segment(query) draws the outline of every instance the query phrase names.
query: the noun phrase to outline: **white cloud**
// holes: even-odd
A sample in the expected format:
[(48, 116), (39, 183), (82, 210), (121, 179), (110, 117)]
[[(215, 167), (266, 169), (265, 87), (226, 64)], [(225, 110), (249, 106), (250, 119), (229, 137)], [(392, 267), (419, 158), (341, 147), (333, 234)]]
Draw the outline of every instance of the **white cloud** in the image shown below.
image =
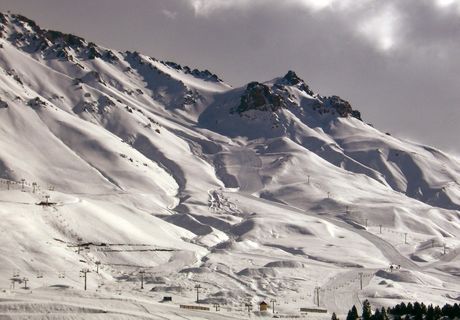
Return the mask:
[(460, 0), (434, 0), (439, 8), (443, 10), (452, 10), (452, 9), (456, 10), (459, 15), (460, 13)]
[(398, 36), (401, 24), (401, 13), (393, 6), (389, 4), (384, 7), (375, 7), (372, 13), (371, 11), (369, 16), (365, 16), (361, 18), (362, 20), (357, 24), (356, 28), (359, 34), (363, 36), (368, 41), (375, 45), (379, 50), (387, 51), (395, 47), (399, 41)]
[(168, 18), (173, 20), (176, 19), (178, 13), (176, 11), (172, 11), (165, 9), (163, 9), (162, 12), (162, 14)]
[(437, 5), (441, 7), (448, 7), (452, 5), (458, 5), (460, 1), (456, 0), (436, 0)]
[(197, 15), (207, 15), (215, 11), (216, 11), (234, 8), (238, 9), (242, 9), (259, 5), (275, 7), (281, 5), (296, 5), (317, 11), (333, 7), (338, 8), (342, 8), (347, 7), (352, 4), (366, 2), (371, 0), (297, 0), (283, 0), (282, 2), (274, 0), (186, 0), (191, 4)]
[(276, 10), (283, 8), (290, 10), (308, 10), (318, 14), (327, 14), (329, 18), (340, 22), (345, 29), (351, 34), (356, 35), (379, 51), (387, 53), (399, 48), (403, 45), (412, 42), (407, 36), (416, 26), (411, 15), (412, 5), (414, 9), (429, 8), (434, 16), (442, 11), (460, 12), (460, 0), (412, 0), (407, 2), (398, 0), (274, 0), (183, 0), (190, 4), (197, 17), (206, 17), (229, 10), (240, 11), (247, 11), (260, 8), (272, 8)]
[(272, 6), (287, 5), (295, 5), (318, 11), (326, 9), (346, 9), (352, 7), (358, 7), (378, 0), (285, 0), (281, 2), (277, 1), (263, 0), (185, 0), (191, 4), (194, 10), (197, 15), (207, 15), (213, 12), (213, 11), (222, 10), (233, 8), (245, 8), (258, 5)]
[(322, 10), (330, 7), (338, 2), (337, 0), (299, 0), (301, 1), (297, 1), (297, 2), (310, 8), (316, 10)]
[(333, 10), (338, 10), (342, 11), (347, 10), (354, 10), (362, 8), (368, 5), (370, 3), (378, 1), (376, 0), (290, 0), (289, 2), (295, 4), (299, 4), (305, 6), (310, 9), (317, 11), (328, 9)]
[(234, 8), (242, 8), (257, 4), (262, 2), (259, 0), (186, 0), (191, 4), (197, 16), (206, 16), (214, 11), (218, 10), (222, 10)]

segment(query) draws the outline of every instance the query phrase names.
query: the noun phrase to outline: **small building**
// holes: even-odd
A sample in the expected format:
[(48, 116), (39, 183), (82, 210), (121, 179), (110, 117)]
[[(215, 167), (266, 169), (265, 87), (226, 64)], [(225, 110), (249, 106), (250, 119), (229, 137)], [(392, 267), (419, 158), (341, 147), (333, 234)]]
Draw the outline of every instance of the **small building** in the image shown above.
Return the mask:
[(172, 297), (170, 296), (164, 296), (162, 302), (172, 302)]
[(266, 311), (268, 310), (268, 306), (270, 306), (264, 301), (262, 301), (259, 305), (259, 311)]

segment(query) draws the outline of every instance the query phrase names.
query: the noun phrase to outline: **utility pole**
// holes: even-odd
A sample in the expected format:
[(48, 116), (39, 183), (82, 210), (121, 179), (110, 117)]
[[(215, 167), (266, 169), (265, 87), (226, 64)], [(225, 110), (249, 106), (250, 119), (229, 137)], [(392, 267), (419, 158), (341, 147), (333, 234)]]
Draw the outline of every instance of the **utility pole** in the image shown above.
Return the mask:
[(275, 314), (275, 307), (276, 299), (271, 299), (270, 301), (272, 304), (272, 313)]
[(407, 244), (407, 235), (409, 234), (405, 233), (404, 236), (405, 234), (405, 244)]
[(320, 305), (320, 298), (319, 294), (320, 292), (320, 287), (315, 287), (316, 297), (317, 306), (319, 307)]
[(27, 283), (29, 280), (29, 279), (25, 277), (22, 279), (24, 283), (24, 289), (27, 289)]
[(144, 270), (140, 270), (139, 273), (141, 276), (141, 289), (144, 289), (144, 276), (145, 272)]
[(84, 289), (86, 292), (87, 288), (87, 273), (91, 273), (90, 272), (87, 268), (85, 268), (80, 271), (80, 277), (83, 277), (84, 279)]
[(33, 191), (31, 192), (35, 193), (37, 188), (37, 183), (35, 182), (32, 183)]
[[(80, 238), (77, 238), (77, 253), (80, 254), (81, 250), (82, 242), (82, 238), (78, 237)], [(46, 201), (48, 201), (47, 199)]]
[(20, 276), (20, 271), (18, 270), (14, 270), (13, 273), (11, 280), (12, 282), (12, 289), (15, 289), (15, 284), (17, 280), (20, 280), (18, 279)]
[(248, 313), (249, 317), (250, 315), (251, 310), (252, 312), (252, 304), (251, 302), (247, 302), (245, 305), (247, 309)]
[(96, 266), (97, 270), (96, 268), (96, 273), (99, 273), (99, 265), (102, 263), (99, 261), (97, 261), (95, 262)]
[(379, 225), (380, 229), (380, 234), (382, 234), (382, 224)]
[(10, 190), (10, 187), (11, 181), (7, 180), (6, 182), (7, 186), (7, 190)]
[(21, 191), (24, 191), (25, 187), (25, 179), (23, 179), (25, 178), (21, 179)]
[(196, 294), (196, 303), (199, 303), (199, 292), (201, 288), (201, 286), (202, 285), (198, 284), (196, 286), (195, 284)]
[(443, 254), (446, 255), (446, 245), (444, 242), (443, 247)]
[(310, 184), (310, 175), (307, 175), (307, 184)]
[(213, 306), (214, 307), (216, 312), (220, 311), (220, 305), (218, 303), (214, 303)]
[(360, 282), (360, 288), (362, 291), (363, 287), (363, 272), (359, 272)]
[(365, 222), (365, 226), (367, 229), (368, 225), (368, 220), (366, 217)]

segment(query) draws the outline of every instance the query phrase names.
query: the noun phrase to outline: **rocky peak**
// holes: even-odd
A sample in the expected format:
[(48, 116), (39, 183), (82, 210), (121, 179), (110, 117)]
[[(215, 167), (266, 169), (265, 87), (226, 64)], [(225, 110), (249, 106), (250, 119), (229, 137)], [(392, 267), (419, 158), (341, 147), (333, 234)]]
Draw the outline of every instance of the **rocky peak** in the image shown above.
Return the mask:
[(8, 22), (7, 17), (6, 15), (0, 12), (0, 38), (4, 38), (5, 36), (6, 26)]
[(335, 96), (325, 97), (321, 97), (320, 99), (322, 102), (324, 107), (329, 109), (333, 109), (337, 112), (339, 116), (344, 117), (351, 116), (360, 120), (362, 120), (360, 112), (358, 110), (354, 110), (349, 102), (339, 97), (334, 95)]
[(72, 34), (66, 34), (58, 31), (48, 30), (43, 32), (43, 36), (48, 40), (53, 43), (60, 43), (70, 47), (77, 48), (81, 48), (85, 46), (86, 44), (83, 38), (76, 36)]
[(282, 78), (291, 85), (297, 85), (298, 83), (305, 82), (300, 78), (299, 78), (295, 72), (291, 70)]
[[(324, 97), (313, 93), (301, 78), (298, 77), (295, 72), (289, 71), (284, 77), (280, 78), (273, 84), (265, 84), (257, 82), (252, 82), (248, 84), (240, 99), (240, 104), (235, 108), (231, 112), (243, 113), (249, 110), (254, 110), (275, 112), (283, 108), (297, 108), (301, 105), (305, 108), (311, 109), (316, 112), (322, 115), (335, 115), (341, 117), (346, 117), (350, 116), (362, 120), (360, 112), (353, 109), (349, 102), (335, 95)], [(288, 87), (294, 87), (308, 94), (311, 97), (300, 96), (294, 99), (293, 93), (287, 90)], [(309, 102), (304, 104), (295, 100), (300, 98), (301, 100), (305, 99)]]
[(4, 14), (0, 12), (0, 24), (6, 24), (7, 22), (6, 16)]
[(274, 112), (285, 106), (283, 98), (280, 94), (276, 93), (270, 89), (267, 85), (257, 82), (252, 82), (247, 85), (246, 89), (241, 97), (239, 106), (235, 110), (236, 112), (241, 113), (250, 110), (270, 111)]
[[(97, 58), (106, 58), (112, 62), (117, 59), (113, 59), (114, 55), (99, 47), (93, 43), (85, 41), (83, 38), (75, 35), (52, 30), (41, 29), (36, 22), (21, 15), (14, 14), (12, 15), (0, 13), (0, 36), (6, 38), (13, 44), (20, 49), (30, 53), (38, 53), (47, 58), (53, 58), (64, 59), (70, 61), (74, 60), (73, 54), (78, 58), (91, 60)], [(70, 53), (71, 49), (74, 53)]]
[(222, 82), (224, 81), (217, 76), (217, 75), (212, 73), (208, 70), (207, 69), (203, 71), (204, 70), (193, 69), (193, 71), (190, 67), (186, 66), (182, 66), (179, 64), (174, 62), (168, 61), (160, 61), (164, 64), (174, 69), (179, 70), (185, 73), (185, 74), (189, 74), (206, 81), (218, 82)]
[[(15, 14), (11, 16), (13, 19), (14, 23), (15, 23), (20, 26), (27, 26), (31, 28), (34, 32), (42, 32), (42, 30), (36, 23), (36, 22), (24, 16), (17, 14)], [(5, 23), (7, 23), (6, 20), (5, 18)]]
[(297, 76), (297, 75), (294, 71), (290, 70), (286, 75), (277, 82), (277, 84), (282, 85), (294, 86), (295, 87), (313, 97), (314, 93), (305, 82), (304, 80)]

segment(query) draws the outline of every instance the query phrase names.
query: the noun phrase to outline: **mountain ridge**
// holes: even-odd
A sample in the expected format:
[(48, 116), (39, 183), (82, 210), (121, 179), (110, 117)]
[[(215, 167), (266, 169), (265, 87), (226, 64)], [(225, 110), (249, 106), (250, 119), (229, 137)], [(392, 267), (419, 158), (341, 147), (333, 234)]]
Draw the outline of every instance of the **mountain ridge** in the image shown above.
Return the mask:
[[(363, 297), (382, 307), (399, 295), (408, 301), (418, 294), (427, 302), (454, 301), (457, 297), (446, 295), (460, 289), (455, 283), (460, 242), (460, 163), (456, 158), (433, 148), (405, 141), (379, 131), (362, 120), (361, 115), (350, 103), (336, 96), (324, 97), (315, 92), (293, 71), (267, 82), (253, 82), (234, 89), (208, 70), (200, 71), (171, 62), (163, 62), (136, 52), (120, 52), (93, 45), (78, 37), (45, 31), (26, 18), (1, 14), (0, 62), (0, 227), (6, 235), (0, 261), (0, 274), (6, 275), (17, 269), (31, 278), (40, 270), (48, 273), (52, 283), (79, 287), (79, 269), (95, 267), (97, 261), (104, 267), (96, 283), (110, 291), (119, 286), (132, 292), (136, 286), (138, 270), (146, 270), (153, 295), (158, 298), (165, 292), (177, 292), (178, 299), (189, 300), (197, 283), (207, 286), (206, 302), (236, 304), (247, 295), (256, 303), (259, 299), (309, 297), (318, 285), (325, 286), (320, 297), (328, 297), (322, 306), (339, 313), (345, 312)], [(401, 264), (414, 280), (409, 284), (398, 278), (387, 287), (379, 284), (381, 271), (390, 264)], [(364, 291), (358, 290), (357, 278), (360, 271), (370, 275)], [(79, 243), (106, 244), (106, 249), (93, 245), (80, 252), (72, 250)], [(33, 262), (17, 257), (20, 251), (29, 253)], [(56, 204), (49, 208), (36, 205), (49, 199)], [(57, 278), (58, 270), (67, 270), (68, 278)], [(8, 286), (7, 276), (0, 278), (0, 285)], [(452, 254), (442, 255), (443, 246), (447, 246)], [(42, 36), (35, 39), (38, 29)]]

